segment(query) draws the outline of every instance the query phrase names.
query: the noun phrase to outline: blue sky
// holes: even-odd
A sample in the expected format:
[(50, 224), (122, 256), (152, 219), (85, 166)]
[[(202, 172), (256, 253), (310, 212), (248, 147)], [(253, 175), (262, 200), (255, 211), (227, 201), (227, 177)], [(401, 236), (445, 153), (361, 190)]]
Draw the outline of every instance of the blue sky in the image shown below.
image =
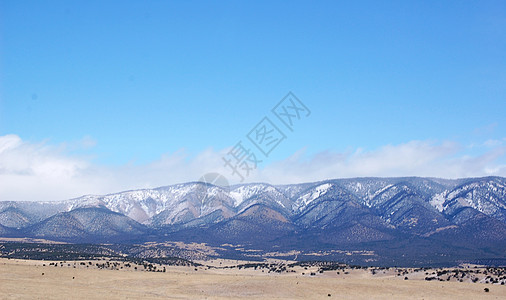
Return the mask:
[[(402, 176), (407, 175), (453, 177), (505, 175), (506, 111), (506, 3), (501, 1), (258, 1), (249, 3), (238, 1), (74, 1), (0, 1), (0, 132), (4, 146), (0, 145), (0, 169), (3, 173), (3, 200), (33, 197), (19, 192), (19, 187), (37, 183), (60, 182), (59, 171), (69, 182), (69, 192), (55, 195), (47, 188), (47, 198), (63, 198), (88, 193), (112, 192), (118, 189), (161, 185), (186, 181), (214, 168), (225, 151), (246, 135), (288, 91), (292, 91), (311, 109), (311, 115), (302, 121), (260, 166), (260, 173), (248, 181), (289, 182), (353, 176)], [(323, 173), (307, 170), (321, 164), (334, 166)], [(108, 182), (105, 178), (122, 178), (99, 186), (90, 181)], [(428, 170), (419, 162), (432, 155)], [(139, 183), (137, 172), (152, 174)], [(375, 168), (361, 168), (356, 165), (379, 165)], [(130, 174), (127, 179), (118, 174)]]

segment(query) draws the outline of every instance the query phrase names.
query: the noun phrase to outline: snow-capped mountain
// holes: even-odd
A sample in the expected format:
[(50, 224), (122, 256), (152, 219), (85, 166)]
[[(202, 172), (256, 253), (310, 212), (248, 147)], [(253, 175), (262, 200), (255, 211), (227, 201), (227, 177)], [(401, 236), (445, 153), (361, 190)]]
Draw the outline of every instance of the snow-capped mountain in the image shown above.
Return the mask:
[(438, 212), (449, 216), (461, 207), (468, 207), (506, 223), (506, 179), (497, 177), (479, 178), (480, 179), (446, 180), (423, 178), (366, 178), (329, 180), (324, 182), (277, 186), (262, 183), (238, 185), (227, 188), (196, 182), (175, 185), (153, 189), (144, 189), (105, 195), (89, 195), (65, 201), (45, 202), (18, 202), (6, 201), (0, 202), (0, 224), (8, 227), (21, 228), (40, 221), (57, 213), (71, 211), (78, 208), (103, 207), (126, 216), (140, 223), (151, 225), (157, 219), (156, 225), (169, 225), (183, 223), (209, 215), (217, 211), (222, 211), (225, 218), (229, 218), (255, 204), (263, 204), (274, 208), (291, 217), (302, 215), (309, 209), (325, 200), (341, 202), (344, 198), (350, 198), (358, 205), (375, 210), (377, 214), (389, 222), (393, 222), (393, 218), (399, 211), (419, 205), (432, 213)]
[(422, 240), (432, 247), (439, 247), (444, 244), (447, 249), (472, 245), (496, 250), (506, 255), (506, 179), (498, 177), (475, 178), (452, 180), (410, 177), (406, 178), (364, 178), (328, 180), (320, 182), (289, 185), (272, 185), (264, 183), (237, 185), (225, 188), (199, 182), (192, 182), (151, 189), (136, 190), (106, 195), (89, 195), (70, 200), (55, 202), (0, 202), (0, 235), (7, 236), (40, 237), (51, 239), (71, 241), (162, 240), (177, 240), (200, 241), (220, 243), (267, 244), (278, 247), (289, 245), (293, 247), (330, 247), (348, 245), (372, 245), (369, 243), (405, 243)]

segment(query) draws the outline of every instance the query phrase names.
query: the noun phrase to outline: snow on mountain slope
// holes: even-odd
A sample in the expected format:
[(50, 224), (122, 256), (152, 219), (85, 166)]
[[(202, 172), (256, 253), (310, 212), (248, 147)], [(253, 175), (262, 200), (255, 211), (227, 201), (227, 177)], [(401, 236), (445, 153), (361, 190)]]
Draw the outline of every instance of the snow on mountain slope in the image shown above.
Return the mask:
[(333, 187), (333, 185), (329, 183), (325, 183), (320, 185), (319, 185), (310, 189), (305, 193), (298, 197), (295, 201), (294, 206), (294, 210), (302, 210), (310, 204), (315, 200), (324, 195)]
[[(414, 178), (372, 178), (338, 179), (322, 182), (275, 186), (262, 183), (237, 185), (227, 188), (196, 182), (186, 183), (151, 189), (136, 190), (106, 195), (89, 195), (69, 200), (56, 202), (0, 202), (0, 224), (14, 228), (21, 228), (38, 222), (58, 213), (72, 211), (78, 208), (103, 207), (126, 216), (140, 223), (155, 226), (175, 224), (200, 224), (207, 222), (215, 222), (232, 217), (257, 204), (265, 205), (278, 211), (287, 217), (295, 219), (322, 201), (340, 201), (346, 199), (373, 211), (384, 220), (394, 220), (394, 213), (424, 211), (426, 218), (434, 214), (442, 214), (442, 218), (450, 216), (461, 207), (468, 207), (506, 223), (506, 182), (504, 178), (492, 177), (472, 179), (448, 180), (412, 177)], [(395, 222), (402, 224), (412, 221), (401, 219)]]
[(242, 204), (245, 200), (249, 199), (254, 196), (266, 191), (272, 191), (275, 189), (274, 188), (268, 185), (264, 184), (250, 184), (246, 185), (242, 185), (232, 189), (230, 192), (230, 196), (235, 200), (234, 205), (236, 207)]
[(448, 193), (442, 206), (443, 212), (450, 215), (454, 213), (458, 210), (465, 207), (470, 207), (484, 214), (506, 222), (506, 181), (502, 178), (484, 178), (461, 185)]
[(166, 209), (176, 203), (187, 195), (192, 189), (196, 189), (194, 185), (178, 185), (165, 188), (130, 191), (102, 196), (92, 196), (90, 195), (66, 201), (68, 211), (78, 208), (87, 207), (94, 207), (103, 206), (115, 212), (121, 213), (141, 223)]
[(449, 192), (448, 190), (444, 191), (444, 192), (436, 194), (431, 198), (430, 203), (432, 206), (436, 208), (439, 212), (443, 212), (443, 205), (446, 200), (447, 197)]
[(84, 207), (105, 207), (115, 212), (121, 213), (141, 223), (150, 223), (149, 219), (162, 214), (164, 220), (158, 219), (159, 224), (171, 224), (189, 221), (190, 219), (206, 216), (218, 210), (225, 210), (227, 215), (231, 209), (252, 205), (262, 199), (269, 199), (283, 207), (287, 204), (280, 200), (283, 195), (271, 185), (263, 184), (251, 184), (238, 186), (230, 190), (220, 187), (196, 182), (152, 189), (136, 190), (101, 196), (89, 195), (65, 201), (66, 211)]

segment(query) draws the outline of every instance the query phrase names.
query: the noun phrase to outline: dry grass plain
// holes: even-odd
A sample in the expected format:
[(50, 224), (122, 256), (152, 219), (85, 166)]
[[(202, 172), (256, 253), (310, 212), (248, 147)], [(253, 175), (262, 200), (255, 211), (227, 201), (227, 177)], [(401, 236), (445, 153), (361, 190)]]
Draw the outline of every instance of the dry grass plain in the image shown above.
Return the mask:
[[(253, 270), (221, 269), (207, 269), (202, 268), (197, 271), (192, 267), (168, 267), (166, 273), (159, 273), (129, 270), (112, 270), (91, 268), (55, 267), (47, 266), (48, 262), (0, 259), (0, 298), (5, 299), (156, 299), (162, 298), (183, 299), (266, 299), (408, 299), (506, 299), (506, 286), (475, 283), (445, 282), (417, 280), (406, 280), (393, 276), (373, 276), (368, 272), (359, 270), (340, 276), (326, 272), (315, 276), (302, 276), (300, 272), (281, 274), (268, 274)], [(491, 292), (484, 292), (484, 288), (489, 288)]]

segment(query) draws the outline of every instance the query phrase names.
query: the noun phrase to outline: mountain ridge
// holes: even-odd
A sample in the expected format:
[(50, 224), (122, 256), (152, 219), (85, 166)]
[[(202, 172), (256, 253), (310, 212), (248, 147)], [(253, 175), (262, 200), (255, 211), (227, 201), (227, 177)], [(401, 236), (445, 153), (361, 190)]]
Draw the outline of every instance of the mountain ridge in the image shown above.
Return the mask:
[(68, 200), (51, 202), (22, 202), (0, 201), (0, 235), (41, 238), (79, 242), (144, 241), (181, 240), (189, 242), (203, 242), (216, 245), (227, 243), (262, 249), (281, 248), (312, 248), (317, 249), (341, 247), (375, 247), (383, 243), (405, 245), (406, 241), (414, 238), (429, 249), (452, 249), (457, 251), (458, 247), (466, 247), (466, 253), (484, 253), (485, 249), (492, 249), (493, 256), (506, 257), (506, 178), (492, 177), (449, 179), (414, 177), (402, 177), (386, 178), (370, 177), (326, 180), (317, 182), (286, 185), (273, 185), (266, 183), (252, 183), (222, 187), (199, 182), (191, 182), (148, 189), (134, 190), (104, 195), (88, 195)]

